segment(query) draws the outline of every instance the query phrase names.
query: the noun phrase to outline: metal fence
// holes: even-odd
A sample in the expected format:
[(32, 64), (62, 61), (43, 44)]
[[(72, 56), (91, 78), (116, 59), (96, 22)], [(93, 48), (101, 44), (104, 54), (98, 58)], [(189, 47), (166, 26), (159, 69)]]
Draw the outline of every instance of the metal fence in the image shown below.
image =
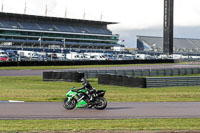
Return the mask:
[(181, 86), (199, 86), (200, 84), (200, 77), (155, 77), (149, 78), (150, 77), (146, 78), (146, 88), (151, 88), (162, 87), (166, 87)]
[(99, 74), (111, 74), (127, 76), (136, 77), (143, 77), (160, 76), (172, 76), (183, 75), (196, 74), (200, 74), (200, 68), (170, 68), (166, 69), (141, 69), (125, 70), (80, 70), (77, 72), (85, 73), (85, 77), (90, 78), (97, 78)]
[[(200, 77), (190, 77), (186, 76), (182, 77), (151, 77), (154, 76), (172, 76), (185, 75), (196, 74), (200, 74), (200, 68), (196, 67), (198, 68), (178, 68), (158, 69), (143, 69), (123, 70), (86, 70), (68, 71), (64, 71), (60, 73), (68, 73), (77, 72), (82, 73), (84, 77), (91, 78), (98, 78), (102, 76), (104, 78), (100, 78), (101, 82), (99, 82), (99, 83), (111, 85), (130, 86), (134, 87), (151, 88), (162, 87), (183, 86), (199, 86), (200, 84)], [(52, 77), (55, 78), (55, 76)]]
[(165, 87), (190, 86), (199, 86), (200, 84), (200, 77), (153, 77), (139, 78), (124, 76), (120, 75), (102, 74), (104, 75), (99, 75), (98, 79), (98, 83), (100, 84), (109, 85), (126, 86), (132, 87), (143, 88), (156, 88)]

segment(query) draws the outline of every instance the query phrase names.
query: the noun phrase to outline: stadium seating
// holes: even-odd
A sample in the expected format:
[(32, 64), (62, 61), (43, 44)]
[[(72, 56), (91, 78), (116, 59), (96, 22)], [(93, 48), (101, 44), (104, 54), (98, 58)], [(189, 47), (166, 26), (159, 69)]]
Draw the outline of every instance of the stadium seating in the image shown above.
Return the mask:
[(63, 32), (74, 32), (75, 31), (72, 27), (65, 25), (59, 25), (57, 24), (55, 25), (58, 30), (58, 31)]
[[(1, 16), (0, 23), (0, 31), (1, 35), (0, 40), (1, 45), (0, 48), (14, 49), (26, 48), (33, 49), (36, 51), (46, 51), (43, 49), (59, 48), (61, 49), (70, 48), (70, 50), (74, 48), (80, 48), (78, 49), (85, 48), (104, 49), (106, 50), (114, 46), (118, 46), (117, 42), (119, 37), (111, 32), (107, 27), (110, 24), (118, 24), (114, 22), (97, 21), (76, 19), (64, 18), (45, 16), (41, 16), (22, 14), (9, 13), (1, 12), (0, 15)], [(66, 47), (63, 46), (65, 42)]]
[(40, 30), (38, 26), (34, 23), (32, 23), (20, 22), (20, 23), (23, 27), (23, 29), (34, 30)]
[(40, 23), (24, 22), (10, 21), (4, 20), (0, 20), (0, 28), (4, 28), (19, 29), (34, 30), (51, 31), (67, 32), (82, 33), (98, 34), (102, 34), (111, 35), (112, 33), (112, 32), (105, 28), (92, 26), (85, 26), (69, 25), (55, 24), (57, 23), (53, 24)]

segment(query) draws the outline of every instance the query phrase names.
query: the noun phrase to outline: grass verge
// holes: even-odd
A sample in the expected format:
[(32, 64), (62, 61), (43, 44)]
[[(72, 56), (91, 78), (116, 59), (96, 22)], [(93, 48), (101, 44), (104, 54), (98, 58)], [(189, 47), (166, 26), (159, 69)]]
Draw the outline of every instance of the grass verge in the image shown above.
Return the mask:
[[(31, 102), (48, 102), (46, 101), (55, 102), (62, 101), (64, 98), (66, 93), (70, 88), (74, 86), (78, 88), (82, 86), (80, 83), (66, 82), (43, 82), (41, 76), (21, 76), (17, 77), (13, 76), (9, 76), (7, 77), (0, 77), (0, 101), (15, 100), (19, 100)], [(200, 86), (182, 87), (178, 87), (156, 88), (134, 88), (130, 87), (114, 86), (100, 85), (97, 83), (97, 79), (89, 79), (89, 82), (97, 89), (106, 89), (107, 91), (105, 96), (109, 102), (200, 102)]]
[(185, 130), (200, 130), (200, 119), (124, 119), (120, 120), (0, 120), (0, 132), (23, 132), (30, 131), (28, 132), (51, 131), (88, 131), (101, 130), (114, 131), (112, 130), (123, 131), (162, 131)]

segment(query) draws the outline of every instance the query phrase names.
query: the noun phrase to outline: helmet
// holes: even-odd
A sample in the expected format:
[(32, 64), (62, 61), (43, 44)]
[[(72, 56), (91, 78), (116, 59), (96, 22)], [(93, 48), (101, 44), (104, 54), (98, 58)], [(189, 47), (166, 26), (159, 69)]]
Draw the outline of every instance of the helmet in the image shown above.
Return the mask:
[(87, 80), (84, 76), (81, 80), (83, 86), (87, 81)]

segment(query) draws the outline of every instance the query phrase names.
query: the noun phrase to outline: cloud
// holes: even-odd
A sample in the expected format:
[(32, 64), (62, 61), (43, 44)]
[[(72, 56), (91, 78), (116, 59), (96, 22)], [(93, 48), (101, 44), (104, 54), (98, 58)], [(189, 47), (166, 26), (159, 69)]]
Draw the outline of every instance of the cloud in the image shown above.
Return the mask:
[[(45, 13), (46, 3), (48, 6), (48, 16), (63, 17), (67, 8), (67, 17), (72, 18), (78, 19), (82, 19), (85, 10), (86, 15), (86, 19), (95, 20), (100, 20), (101, 13), (103, 16), (103, 21), (110, 21), (119, 22), (119, 24), (114, 25), (110, 25), (109, 28), (115, 32), (113, 33), (121, 33), (121, 36), (125, 38), (126, 42), (129, 47), (135, 46), (137, 34), (144, 35), (162, 35), (163, 20), (164, 4), (164, 0), (4, 0), (0, 0), (0, 5), (3, 1), (4, 5), (4, 11), (7, 12), (20, 13), (24, 12), (25, 1), (27, 4), (27, 14), (44, 15)], [(200, 4), (200, 0), (174, 0), (174, 21), (175, 27), (196, 27), (200, 26), (200, 10), (199, 6)], [(194, 36), (196, 39), (196, 34), (200, 31), (195, 31), (195, 34), (192, 34), (192, 30), (190, 28), (186, 28), (181, 32), (191, 33), (190, 37)], [(175, 35), (180, 37), (182, 36), (186, 37), (187, 35), (177, 31), (175, 28)]]
[(175, 25), (180, 26), (199, 26), (200, 24), (200, 7), (199, 9), (200, 1), (198, 0), (175, 0), (175, 8), (174, 6), (175, 10), (174, 17)]
[[(103, 21), (113, 21), (120, 22), (120, 24), (115, 26), (111, 26), (111, 28), (116, 29), (140, 29), (158, 26), (162, 27), (163, 19), (163, 6), (164, 0), (14, 0), (4, 0), (3, 2), (5, 6), (5, 11), (8, 12), (23, 13), (24, 7), (25, 2), (27, 2), (27, 14), (45, 15), (45, 11), (46, 3), (48, 6), (48, 15), (53, 16), (60, 17), (64, 17), (65, 11), (67, 8), (67, 17), (73, 18), (82, 19), (84, 11), (85, 9), (86, 15), (86, 19), (96, 20), (100, 20), (101, 12), (103, 15)], [(200, 7), (199, 9), (200, 1), (198, 0), (175, 0), (175, 26), (195, 26), (200, 25)]]

